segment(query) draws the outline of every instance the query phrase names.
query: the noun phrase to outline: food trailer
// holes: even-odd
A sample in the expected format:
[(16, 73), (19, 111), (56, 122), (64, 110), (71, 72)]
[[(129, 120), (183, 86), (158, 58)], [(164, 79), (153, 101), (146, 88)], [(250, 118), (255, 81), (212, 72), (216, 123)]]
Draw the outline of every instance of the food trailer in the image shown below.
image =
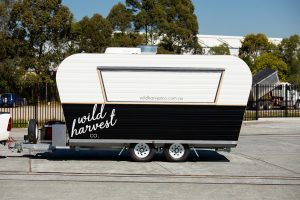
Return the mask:
[[(112, 148), (127, 149), (134, 161), (150, 161), (157, 151), (163, 151), (168, 161), (184, 161), (188, 156), (191, 149), (200, 148), (227, 149), (236, 147), (252, 83), (252, 76), (248, 66), (239, 57), (231, 56), (183, 55), (154, 55), (135, 53), (115, 53), (91, 54), (83, 53), (73, 55), (67, 58), (59, 65), (56, 77), (59, 94), (65, 118), (65, 123), (54, 124), (52, 129), (53, 133), (52, 142), (48, 147), (52, 149), (64, 146), (68, 148)], [(31, 120), (28, 138), (30, 143), (38, 143), (35, 120)]]

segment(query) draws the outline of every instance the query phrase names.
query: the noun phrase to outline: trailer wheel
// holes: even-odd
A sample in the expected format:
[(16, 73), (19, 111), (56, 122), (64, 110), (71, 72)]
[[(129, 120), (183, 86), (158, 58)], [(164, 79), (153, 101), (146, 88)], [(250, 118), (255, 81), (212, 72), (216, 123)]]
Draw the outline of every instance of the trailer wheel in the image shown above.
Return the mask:
[(135, 144), (132, 144), (129, 149), (129, 153), (132, 159), (133, 160), (139, 162), (147, 162), (151, 160), (154, 156), (155, 155), (155, 151), (152, 145), (144, 143), (139, 143)]
[(188, 146), (177, 143), (172, 143), (174, 144), (169, 145), (164, 148), (164, 153), (167, 160), (171, 162), (181, 162), (185, 161), (188, 157), (190, 153), (190, 148), (189, 150)]
[(37, 124), (35, 119), (31, 119), (29, 120), (28, 129), (28, 139), (30, 143), (34, 143), (35, 144), (37, 143), (38, 135), (38, 129)]

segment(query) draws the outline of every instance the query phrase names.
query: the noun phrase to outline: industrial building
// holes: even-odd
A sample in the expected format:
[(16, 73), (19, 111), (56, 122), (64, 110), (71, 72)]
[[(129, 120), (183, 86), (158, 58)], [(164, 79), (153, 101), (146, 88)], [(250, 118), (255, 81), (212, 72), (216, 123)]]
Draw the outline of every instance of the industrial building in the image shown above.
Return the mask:
[[(199, 43), (202, 47), (204, 51), (204, 54), (209, 54), (209, 51), (211, 47), (213, 47), (218, 46), (223, 44), (227, 44), (230, 50), (230, 54), (233, 55), (238, 56), (239, 52), (239, 48), (242, 46), (241, 42), (243, 41), (244, 37), (242, 36), (232, 36), (212, 35), (198, 35), (198, 41)], [(282, 41), (282, 38), (268, 38), (270, 42), (271, 42), (277, 45)]]

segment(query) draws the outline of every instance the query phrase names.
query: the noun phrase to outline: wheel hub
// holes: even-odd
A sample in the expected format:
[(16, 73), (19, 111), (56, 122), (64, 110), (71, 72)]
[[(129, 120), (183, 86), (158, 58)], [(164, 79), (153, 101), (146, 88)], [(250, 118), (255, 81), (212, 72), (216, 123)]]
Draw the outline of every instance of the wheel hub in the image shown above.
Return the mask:
[(150, 153), (150, 149), (149, 145), (148, 145), (144, 143), (139, 143), (135, 145), (134, 150), (135, 155), (140, 158), (144, 158), (148, 156)]
[(176, 159), (180, 158), (184, 155), (185, 151), (185, 149), (183, 145), (181, 144), (177, 144), (175, 143), (171, 145), (169, 149), (169, 153), (172, 157)]

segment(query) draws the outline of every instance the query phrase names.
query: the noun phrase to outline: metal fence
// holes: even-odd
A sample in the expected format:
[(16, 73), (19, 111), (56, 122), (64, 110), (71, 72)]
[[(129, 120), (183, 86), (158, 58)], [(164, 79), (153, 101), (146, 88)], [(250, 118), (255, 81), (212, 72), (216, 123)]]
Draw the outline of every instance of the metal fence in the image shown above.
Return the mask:
[[(19, 91), (9, 92), (12, 93), (16, 93), (24, 99), (23, 103), (14, 107), (6, 106), (3, 107), (3, 97), (2, 100), (2, 106), (0, 102), (0, 112), (10, 112), (12, 116), (13, 127), (27, 127), (28, 119), (36, 119), (40, 127), (48, 121), (64, 121), (64, 116), (61, 104), (60, 103), (58, 93), (55, 85), (50, 86), (44, 85), (36, 85), (35, 87), (23, 89)], [(249, 99), (246, 111), (244, 116), (244, 120), (257, 120), (258, 118), (269, 117), (300, 117), (300, 111), (299, 88), (295, 86), (283, 84), (281, 85), (257, 85), (252, 88)]]
[[(60, 105), (59, 96), (55, 85), (50, 86), (48, 85), (36, 85), (33, 87), (27, 88), (16, 91), (3, 92), (1, 96), (0, 107), (0, 112), (10, 112), (12, 119), (12, 123), (14, 128), (27, 127), (28, 121), (31, 119), (36, 119), (39, 126), (43, 125), (48, 121), (64, 121), (64, 116), (61, 104)], [(6, 99), (8, 95), (15, 94), (14, 99), (15, 103), (14, 105)]]
[(244, 116), (244, 120), (256, 120), (259, 118), (264, 118), (269, 117), (267, 118), (282, 117), (300, 117), (300, 108), (299, 89), (297, 86), (288, 84), (278, 84), (276, 85), (257, 85), (253, 86), (250, 94), (248, 103), (246, 111)]

